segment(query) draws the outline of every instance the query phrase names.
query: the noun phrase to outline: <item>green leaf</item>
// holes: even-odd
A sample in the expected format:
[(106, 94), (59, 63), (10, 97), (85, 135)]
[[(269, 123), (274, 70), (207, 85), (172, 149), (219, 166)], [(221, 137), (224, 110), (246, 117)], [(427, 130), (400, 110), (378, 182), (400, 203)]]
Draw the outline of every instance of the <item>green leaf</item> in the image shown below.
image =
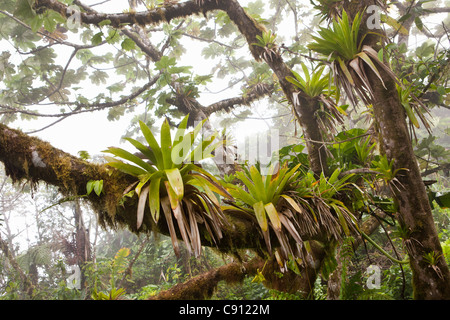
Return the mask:
[(34, 10), (32, 8), (34, 1), (30, 0), (17, 0), (16, 2), (16, 6), (14, 12), (14, 16), (17, 16), (22, 18), (26, 20), (28, 19), (32, 19), (36, 14)]
[(42, 26), (43, 24), (43, 17), (41, 15), (37, 15), (31, 20), (30, 21), (30, 26), (32, 31), (36, 33)]
[(176, 64), (176, 59), (174, 58), (170, 58), (166, 56), (162, 56), (160, 60), (155, 63), (155, 65), (156, 69), (161, 71), (162, 70), (169, 68), (171, 66), (177, 65)]
[(131, 39), (129, 38), (127, 38), (123, 40), (121, 44), (122, 49), (126, 50), (124, 51), (129, 51), (134, 50), (136, 46), (135, 42)]
[(106, 25), (110, 25), (111, 24), (111, 20), (110, 19), (106, 19), (98, 23), (98, 26), (101, 27)]
[(440, 85), (439, 85), (436, 90), (440, 95), (444, 95), (446, 94), (446, 90), (444, 86)]
[(96, 181), (92, 180), (89, 180), (86, 185), (87, 192), (87, 196), (88, 195), (92, 192), (94, 187), (94, 182)]
[(135, 155), (127, 151), (120, 148), (114, 147), (109, 147), (105, 152), (107, 152), (117, 156), (123, 159), (130, 161), (146, 170), (146, 171), (150, 172), (154, 172), (156, 171), (154, 167), (148, 163), (141, 159)]
[(273, 204), (273, 203), (270, 202), (264, 206), (265, 210), (266, 211), (273, 226), (275, 230), (280, 231), (281, 231), (281, 223), (280, 218), (278, 212)]
[(351, 85), (354, 86), (355, 84), (353, 79), (345, 63), (342, 59), (338, 57), (338, 59), (337, 59), (341, 68), (341, 69)]
[(151, 180), (149, 190), (149, 206), (151, 214), (156, 224), (158, 222), (160, 213), (160, 185), (161, 177), (157, 177), (157, 178)]
[(293, 209), (299, 213), (302, 213), (302, 211), (300, 207), (297, 202), (290, 197), (286, 195), (281, 195), (281, 197), (282, 197), (290, 204)]
[(100, 196), (101, 192), (102, 194), (103, 188), (103, 180), (96, 180), (93, 185), (94, 192), (98, 195), (96, 196)]
[(253, 208), (258, 222), (263, 232), (265, 232), (268, 230), (268, 226), (266, 214), (263, 202), (261, 201), (260, 201), (253, 204)]
[[(252, 199), (253, 197), (256, 201), (260, 201), (264, 200), (260, 197), (258, 197), (258, 193), (259, 194), (255, 186), (246, 175), (242, 172), (238, 171), (237, 173), (236, 171), (236, 176), (243, 182), (249, 191), (249, 194), (250, 192)], [(247, 204), (253, 205), (253, 203), (249, 203)]]
[(142, 175), (147, 173), (149, 172), (139, 167), (134, 166), (123, 162), (115, 158), (105, 156), (105, 158), (108, 162), (107, 165), (115, 168), (123, 172), (131, 175), (136, 176)]
[(184, 186), (182, 177), (178, 168), (174, 168), (172, 169), (166, 169), (165, 172), (167, 176), (170, 186), (175, 193), (177, 199), (180, 200), (183, 198), (184, 194)]
[(128, 141), (135, 147), (145, 156), (154, 164), (156, 164), (156, 158), (152, 150), (149, 149), (149, 148), (138, 141), (131, 138), (124, 138), (124, 140)]
[(144, 185), (146, 185), (149, 180), (151, 179), (154, 174), (152, 173), (147, 173), (147, 174), (139, 176), (140, 181), (139, 182), (135, 189), (136, 192), (139, 196), (141, 191), (141, 190)]
[(407, 115), (412, 124), (417, 128), (421, 127), (409, 103), (405, 102), (402, 102), (402, 104), (405, 109)]
[(167, 120), (167, 118), (163, 123), (161, 127), (160, 143), (164, 167), (165, 169), (169, 169), (172, 168), (173, 164), (172, 159), (172, 143), (170, 130), (170, 126)]
[(443, 195), (437, 196), (435, 198), (436, 203), (442, 208), (450, 208), (450, 192), (444, 194)]
[(416, 16), (414, 20), (415, 24), (418, 29), (422, 31), (424, 27), (423, 23), (419, 16)]
[(156, 161), (155, 165), (161, 170), (164, 168), (164, 165), (160, 146), (159, 145), (153, 134), (149, 128), (144, 122), (140, 121), (139, 120), (141, 130), (149, 146), (152, 150), (154, 154)]
[(256, 191), (255, 198), (260, 199), (264, 202), (268, 202), (272, 200), (271, 199), (267, 199), (267, 196), (264, 183), (261, 175), (258, 169), (254, 166), (253, 165), (250, 169), (250, 174), (253, 182), (255, 186), (255, 193)]
[(99, 45), (103, 40), (103, 32), (99, 32), (97, 33), (92, 37), (91, 41), (93, 45)]
[(175, 134), (173, 141), (173, 146), (174, 146), (182, 141), (184, 137), (185, 131), (187, 127), (188, 117), (189, 119), (189, 114), (182, 119)]
[(179, 205), (179, 201), (175, 192), (168, 181), (164, 181), (164, 183), (168, 196), (170, 204), (170, 206), (172, 209), (172, 210), (176, 209)]

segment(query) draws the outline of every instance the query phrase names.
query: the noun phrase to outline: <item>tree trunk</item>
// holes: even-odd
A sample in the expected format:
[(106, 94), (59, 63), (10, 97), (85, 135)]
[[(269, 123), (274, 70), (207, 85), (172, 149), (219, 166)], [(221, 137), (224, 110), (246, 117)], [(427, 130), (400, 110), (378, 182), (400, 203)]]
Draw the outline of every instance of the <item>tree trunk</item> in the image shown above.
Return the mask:
[[(411, 138), (409, 134), (405, 111), (399, 100), (395, 81), (381, 68), (377, 68), (384, 82), (385, 87), (371, 68), (366, 67), (365, 70), (374, 93), (373, 105), (374, 117), (378, 131), (380, 148), (382, 153), (386, 154), (388, 161), (394, 160), (394, 170), (401, 169), (397, 178), (402, 187), (392, 188), (398, 205), (399, 214), (398, 219), (402, 227), (406, 228), (408, 235), (403, 240), (410, 258), (410, 263), (413, 276), (414, 299), (450, 299), (450, 271), (443, 257), (443, 253), (435, 226), (427, 193), (421, 177), (420, 172), (413, 149)], [(376, 50), (380, 50), (379, 41), (384, 41), (372, 32), (364, 40), (364, 44), (370, 46)], [(366, 5), (370, 5), (369, 1), (352, 2), (353, 8), (351, 16), (357, 14), (355, 8), (362, 8)], [(361, 35), (370, 30), (366, 30), (367, 12), (363, 17), (361, 24)], [(425, 256), (434, 257), (432, 261)], [(379, 34), (382, 30), (376, 30)]]
[[(384, 76), (387, 91), (382, 85), (374, 74), (367, 70), (375, 93), (374, 114), (379, 131), (380, 143), (389, 161), (394, 160), (394, 170), (405, 168), (399, 172), (398, 179), (401, 184), (400, 188), (393, 188), (399, 209), (399, 222), (408, 232), (407, 238), (403, 239), (407, 246), (413, 277), (414, 299), (450, 299), (450, 274), (449, 269), (443, 257), (443, 253), (435, 226), (428, 197), (422, 180), (409, 135), (404, 110), (398, 98), (397, 92), (394, 81), (389, 81)], [(434, 255), (437, 261), (430, 263), (425, 259), (425, 255)]]
[(77, 200), (74, 205), (74, 213), (76, 232), (76, 260), (81, 272), (81, 277), (80, 281), (81, 289), (85, 289), (85, 283), (86, 277), (83, 270), (86, 262), (91, 261), (91, 248), (90, 244), (89, 235), (84, 224), (81, 207), (79, 201)]

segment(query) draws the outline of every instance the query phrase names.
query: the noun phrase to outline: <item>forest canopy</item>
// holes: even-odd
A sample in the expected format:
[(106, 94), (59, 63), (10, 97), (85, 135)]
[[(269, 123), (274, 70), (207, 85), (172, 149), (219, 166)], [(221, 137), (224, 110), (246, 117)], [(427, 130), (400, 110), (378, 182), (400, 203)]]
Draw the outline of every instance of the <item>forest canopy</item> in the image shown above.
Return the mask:
[(324, 0), (309, 1), (167, 0), (92, 1), (65, 0), (2, 0), (0, 4), (0, 221), (0, 299), (317, 299), (340, 300), (375, 299), (450, 299), (449, 76), (450, 33), (448, 28), (450, 5), (447, 1), (376, 1)]

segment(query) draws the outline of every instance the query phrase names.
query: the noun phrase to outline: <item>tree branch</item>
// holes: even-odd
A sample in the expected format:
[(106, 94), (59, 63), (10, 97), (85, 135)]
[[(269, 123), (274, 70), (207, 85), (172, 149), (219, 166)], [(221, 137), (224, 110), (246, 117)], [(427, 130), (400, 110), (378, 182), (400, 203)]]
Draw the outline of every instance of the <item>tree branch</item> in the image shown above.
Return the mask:
[[(111, 21), (111, 26), (115, 28), (120, 28), (125, 25), (145, 25), (158, 24), (164, 22), (169, 22), (174, 19), (194, 15), (203, 14), (208, 11), (219, 9), (221, 1), (210, 0), (205, 2), (201, 7), (197, 5), (195, 1), (189, 1), (170, 5), (166, 5), (143, 12), (134, 12), (110, 14), (90, 12), (80, 12), (81, 22), (85, 24), (98, 25), (103, 21), (107, 20)], [(67, 19), (70, 15), (65, 4), (61, 3), (56, 0), (36, 0), (35, 5), (35, 9), (38, 13), (49, 9), (57, 12)]]
[(266, 95), (272, 95), (274, 88), (274, 84), (260, 84), (258, 87), (252, 90), (248, 93), (240, 97), (236, 97), (223, 100), (212, 104), (204, 108), (203, 111), (207, 116), (211, 115), (213, 113), (220, 111), (228, 111), (232, 108), (242, 105), (247, 105), (256, 100)]
[(17, 113), (40, 117), (61, 117), (65, 118), (69, 116), (87, 112), (97, 111), (115, 107), (121, 105), (126, 104), (127, 102), (136, 98), (151, 87), (157, 82), (161, 75), (161, 72), (140, 88), (131, 94), (120, 99), (115, 101), (106, 102), (100, 103), (86, 104), (78, 102), (60, 102), (57, 104), (64, 105), (74, 105), (77, 107), (73, 111), (61, 114), (62, 113), (52, 114), (46, 114), (25, 110), (20, 109), (13, 107), (5, 105), (0, 105), (0, 108), (7, 110), (8, 111), (0, 111), (0, 114)]
[[(135, 182), (135, 178), (101, 164), (90, 163), (68, 154), (37, 138), (29, 136), (19, 131), (0, 124), (0, 161), (4, 163), (6, 173), (14, 182), (23, 181), (28, 181), (34, 186), (41, 182), (58, 187), (60, 191), (68, 200), (82, 198), (86, 200), (97, 214), (100, 225), (104, 228), (109, 227), (114, 229), (121, 228), (126, 228), (135, 233), (147, 233), (154, 229), (150, 219), (145, 219), (142, 227), (138, 230), (136, 226), (137, 197), (129, 198), (121, 204), (124, 190)], [(222, 230), (223, 237), (217, 242), (217, 250), (228, 253), (236, 253), (240, 249), (250, 249), (260, 252), (260, 248), (264, 247), (262, 235), (258, 232), (259, 228), (256, 219), (251, 219), (237, 212), (225, 211), (228, 223)], [(93, 193), (87, 196), (86, 185), (89, 180), (103, 180), (103, 192), (100, 197)], [(169, 236), (169, 232), (165, 218), (161, 217), (156, 227), (158, 232)], [(208, 234), (205, 225), (199, 225), (202, 245), (209, 246), (215, 246), (203, 235)], [(301, 235), (305, 241), (311, 239), (306, 235)], [(150, 216), (150, 211), (146, 207), (146, 215)]]

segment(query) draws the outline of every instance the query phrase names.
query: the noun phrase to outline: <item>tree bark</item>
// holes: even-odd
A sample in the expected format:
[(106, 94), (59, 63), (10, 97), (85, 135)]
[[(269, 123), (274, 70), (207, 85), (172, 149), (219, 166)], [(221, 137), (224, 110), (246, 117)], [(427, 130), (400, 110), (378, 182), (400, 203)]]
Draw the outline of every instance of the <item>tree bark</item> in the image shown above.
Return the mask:
[[(392, 188), (398, 207), (399, 213), (398, 220), (401, 226), (407, 230), (408, 234), (403, 240), (408, 252), (413, 277), (414, 299), (450, 299), (450, 271), (443, 257), (443, 253), (435, 226), (428, 197), (421, 176), (412, 145), (411, 138), (409, 134), (405, 111), (399, 100), (395, 81), (381, 68), (377, 68), (384, 82), (384, 86), (372, 69), (366, 66), (365, 70), (374, 93), (373, 109), (381, 150), (387, 157), (389, 161), (394, 160), (394, 170), (400, 169), (397, 179), (402, 184), (400, 188)], [(380, 49), (379, 43), (383, 43), (382, 36), (377, 36), (373, 32), (364, 38), (364, 44), (370, 46), (376, 50)], [(364, 7), (370, 5), (370, 1), (351, 2), (351, 16), (355, 15), (358, 10), (364, 12)], [(360, 33), (365, 34), (368, 30), (366, 24), (368, 14), (364, 13), (362, 20)], [(428, 255), (433, 255), (436, 261), (431, 262), (424, 258)], [(383, 31), (377, 30), (378, 34)]]

